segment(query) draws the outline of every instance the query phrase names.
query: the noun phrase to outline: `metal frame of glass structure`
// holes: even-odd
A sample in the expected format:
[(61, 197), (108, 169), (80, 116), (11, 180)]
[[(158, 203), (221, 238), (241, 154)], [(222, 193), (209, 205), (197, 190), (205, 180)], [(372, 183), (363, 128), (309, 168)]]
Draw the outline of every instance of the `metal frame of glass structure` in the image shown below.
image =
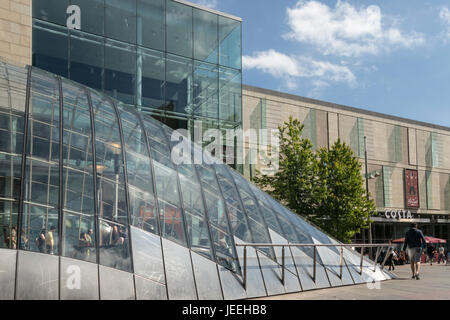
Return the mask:
[[(148, 115), (137, 113), (135, 109), (92, 89), (33, 67), (22, 68), (0, 63), (0, 195), (0, 262), (0, 284), (3, 288), (0, 299), (236, 299), (387, 279), (391, 276), (383, 271), (358, 273), (359, 263), (357, 253), (350, 250), (345, 251), (345, 266), (346, 282), (337, 278), (338, 250), (325, 248), (318, 250), (317, 281), (311, 282), (311, 253), (309, 249), (291, 248), (285, 261), (286, 284), (280, 283), (281, 259), (279, 250), (260, 249), (249, 252), (249, 277), (247, 289), (242, 288), (242, 252), (234, 243), (336, 243), (336, 241), (285, 208), (225, 164), (174, 164), (171, 155), (176, 144), (171, 138), (173, 130)], [(191, 157), (204, 151), (192, 143)], [(78, 282), (72, 277), (77, 274), (83, 275)], [(366, 260), (366, 269), (373, 268)]]

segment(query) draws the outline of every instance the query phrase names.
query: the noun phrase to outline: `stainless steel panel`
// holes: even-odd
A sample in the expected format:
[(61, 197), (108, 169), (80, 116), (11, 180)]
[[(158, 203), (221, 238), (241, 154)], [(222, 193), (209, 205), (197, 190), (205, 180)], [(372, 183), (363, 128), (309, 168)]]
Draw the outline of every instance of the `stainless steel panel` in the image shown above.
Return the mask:
[(131, 226), (131, 233), (134, 267), (134, 272), (135, 274), (160, 283), (165, 284), (164, 266), (163, 263), (161, 247), (161, 239), (160, 237), (145, 231), (132, 227)]
[(61, 256), (60, 279), (60, 300), (99, 300), (98, 268), (99, 265), (78, 260), (62, 257)]
[(223, 296), (218, 274), (217, 265), (213, 262), (193, 252), (191, 252), (192, 261), (194, 270), (195, 279), (197, 287), (198, 297), (201, 300), (223, 300)]
[(115, 269), (114, 269), (100, 265), (99, 268), (100, 299), (103, 300), (134, 300), (135, 296), (133, 274)]
[(269, 296), (271, 295), (284, 294), (285, 290), (283, 285), (281, 281), (281, 267), (262, 253), (258, 251), (258, 256), (263, 276), (266, 289)]
[(286, 292), (288, 293), (293, 292), (298, 292), (302, 291), (302, 289), (300, 285), (299, 279), (297, 275), (292, 273), (287, 269), (285, 269), (285, 283), (284, 287)]
[[(253, 247), (247, 247), (247, 273), (246, 290), (248, 298), (253, 297), (258, 297), (267, 296), (267, 292), (265, 288), (264, 281), (262, 276), (262, 272), (260, 268), (259, 261), (257, 256), (256, 251)], [(240, 263), (243, 274), (244, 258), (244, 248), (241, 246), (237, 246), (236, 248)], [(235, 237), (235, 243), (244, 243), (236, 237)]]
[(162, 239), (163, 249), (167, 281), (168, 294), (170, 300), (180, 300), (182, 299), (197, 300), (197, 294), (195, 286), (193, 273), (189, 251), (190, 250), (177, 244), (169, 240)]
[[(293, 247), (292, 250), (296, 264), (303, 290), (309, 290), (310, 283), (308, 281), (308, 277), (312, 279), (313, 273), (313, 259), (307, 255), (302, 251), (298, 248)], [(324, 268), (322, 264), (319, 263), (319, 258), (317, 258), (316, 265), (316, 271), (315, 288), (325, 288), (330, 287), (330, 284)]]
[(16, 250), (0, 249), (0, 300), (14, 300), (15, 275), (17, 252)]
[(58, 300), (58, 287), (59, 283), (58, 276), (58, 257), (53, 255), (30, 252), (23, 251), (19, 251), (18, 260), (17, 288), (16, 297), (17, 300)]
[(146, 279), (135, 274), (136, 296), (137, 300), (167, 300), (167, 295), (166, 286), (154, 281)]
[[(285, 247), (285, 267), (289, 270), (294, 274), (296, 274), (296, 270), (294, 261), (290, 252), (289, 247)], [(288, 240), (283, 237), (276, 232), (270, 229), (269, 228), (269, 232), (273, 243), (276, 244), (287, 244)], [(276, 247), (274, 248), (278, 263), (281, 265), (282, 261), (282, 247)]]
[(226, 300), (243, 299), (247, 298), (246, 290), (244, 290), (241, 277), (237, 276), (232, 272), (225, 268), (219, 265), (219, 273), (223, 291), (225, 301)]

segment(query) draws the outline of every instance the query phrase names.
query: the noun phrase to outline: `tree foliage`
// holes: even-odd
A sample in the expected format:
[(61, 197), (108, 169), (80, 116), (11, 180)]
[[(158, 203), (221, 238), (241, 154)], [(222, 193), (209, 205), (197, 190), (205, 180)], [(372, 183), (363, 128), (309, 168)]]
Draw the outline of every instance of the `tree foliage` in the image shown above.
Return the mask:
[(323, 147), (315, 152), (311, 142), (301, 137), (304, 126), (298, 120), (291, 117), (279, 129), (280, 153), (279, 170), (272, 176), (258, 174), (254, 181), (276, 199), (298, 214), (306, 218), (334, 237), (344, 242), (349, 242), (351, 238), (369, 225), (369, 214), (376, 209), (373, 200), (367, 198), (364, 182), (361, 172), (361, 165), (351, 148), (339, 139), (328, 149)]

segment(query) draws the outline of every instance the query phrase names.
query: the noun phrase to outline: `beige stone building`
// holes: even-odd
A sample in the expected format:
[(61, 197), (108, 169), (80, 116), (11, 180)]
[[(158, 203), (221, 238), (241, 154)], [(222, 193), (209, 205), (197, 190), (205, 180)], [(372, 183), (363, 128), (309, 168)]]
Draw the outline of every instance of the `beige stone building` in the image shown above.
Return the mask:
[[(373, 240), (379, 242), (402, 237), (405, 229), (409, 226), (408, 222), (417, 221), (425, 234), (442, 238), (449, 239), (450, 185), (450, 151), (447, 147), (450, 143), (450, 128), (440, 126), (316, 100), (244, 85), (243, 90), (243, 129), (275, 129), (291, 116), (300, 120), (304, 125), (304, 136), (310, 139), (315, 147), (329, 147), (338, 138), (350, 145), (361, 161), (364, 175), (364, 136), (366, 139), (368, 162), (369, 190), (376, 203), (378, 215), (373, 218)], [(419, 201), (419, 208), (408, 207), (406, 201), (405, 169), (417, 170)], [(257, 169), (263, 169), (262, 164), (250, 165), (247, 160), (243, 172), (248, 179), (254, 176)], [(258, 144), (246, 141), (244, 154), (248, 161), (250, 149), (258, 151)]]

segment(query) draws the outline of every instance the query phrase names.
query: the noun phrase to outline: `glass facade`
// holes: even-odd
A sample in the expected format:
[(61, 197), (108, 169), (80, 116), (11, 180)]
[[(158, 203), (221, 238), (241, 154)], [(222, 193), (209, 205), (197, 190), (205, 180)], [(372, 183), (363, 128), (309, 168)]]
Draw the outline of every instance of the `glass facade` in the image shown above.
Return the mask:
[[(190, 130), (193, 137), (193, 120), (204, 121), (204, 128), (235, 129), (241, 127), (241, 69), (241, 20), (171, 0), (48, 0), (44, 1), (33, 1), (33, 38), (32, 51), (33, 65), (40, 68), (70, 79), (110, 95), (125, 104), (133, 105), (137, 110), (157, 116), (162, 122), (175, 129), (181, 128)], [(76, 5), (80, 10), (80, 17), (65, 13), (67, 7)], [(79, 19), (79, 28), (69, 28), (70, 22)]]
[[(39, 287), (46, 288), (43, 296), (49, 299), (78, 299), (83, 296), (90, 299), (207, 299), (242, 298), (243, 249), (235, 244), (244, 242), (263, 243), (330, 243), (334, 241), (283, 207), (224, 163), (178, 164), (173, 159), (177, 149), (171, 138), (173, 130), (150, 116), (136, 112), (134, 108), (92, 89), (34, 67), (23, 69), (0, 63), (0, 131), (2, 135), (0, 190), (0, 221), (1, 225), (0, 258), (11, 259), (8, 253), (18, 249), (16, 298), (33, 299), (41, 297)], [(250, 254), (251, 278), (258, 282), (248, 286), (244, 296), (256, 296), (284, 292), (282, 284), (276, 284), (281, 261), (279, 251), (262, 247)], [(58, 280), (58, 269), (67, 279), (73, 270), (86, 272), (89, 280), (82, 281), (86, 294), (71, 292), (71, 286)], [(296, 269), (302, 269), (302, 258), (294, 257), (289, 267), (292, 284), (285, 288), (300, 288)], [(317, 260), (323, 274), (321, 287), (335, 285), (325, 282), (327, 270), (332, 270), (334, 264), (319, 256)], [(8, 289), (15, 276), (13, 268), (6, 268), (0, 279)], [(203, 149), (191, 143), (188, 159), (196, 159)], [(37, 277), (35, 273), (48, 268), (46, 278)], [(30, 267), (31, 262), (39, 265), (39, 271)], [(311, 249), (302, 250), (307, 255), (311, 256)]]

